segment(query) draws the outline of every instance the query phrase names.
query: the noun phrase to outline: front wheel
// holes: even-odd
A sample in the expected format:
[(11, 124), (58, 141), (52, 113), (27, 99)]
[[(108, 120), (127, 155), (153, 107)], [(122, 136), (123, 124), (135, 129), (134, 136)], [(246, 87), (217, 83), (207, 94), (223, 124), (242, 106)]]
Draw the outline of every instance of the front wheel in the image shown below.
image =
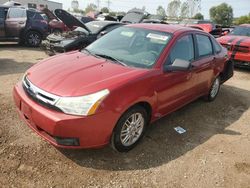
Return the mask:
[(143, 107), (139, 106), (135, 106), (124, 113), (118, 122), (113, 132), (112, 137), (111, 143), (113, 148), (118, 151), (121, 152), (126, 152), (130, 150), (135, 147), (143, 136), (148, 122), (148, 115), (146, 111)]
[(215, 99), (217, 96), (219, 92), (220, 88), (220, 77), (218, 76), (213, 82), (212, 84), (208, 95), (207, 98), (208, 101), (212, 101), (215, 100)]
[(29, 31), (26, 35), (25, 40), (28, 46), (34, 47), (38, 47), (41, 43), (42, 42), (42, 38), (41, 34), (35, 31)]

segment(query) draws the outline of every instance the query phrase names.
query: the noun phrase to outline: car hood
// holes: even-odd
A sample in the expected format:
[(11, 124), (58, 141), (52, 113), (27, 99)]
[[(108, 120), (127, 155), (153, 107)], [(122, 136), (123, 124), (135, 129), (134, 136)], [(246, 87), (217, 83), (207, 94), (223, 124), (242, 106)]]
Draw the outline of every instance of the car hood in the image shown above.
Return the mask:
[(66, 11), (62, 9), (56, 9), (54, 12), (57, 17), (68, 27), (72, 29), (75, 27), (81, 27), (88, 31), (90, 34), (91, 32), (85, 25), (85, 24), (80, 21), (75, 17)]
[(231, 35), (228, 35), (221, 37), (217, 39), (218, 42), (222, 44), (231, 44), (235, 45), (236, 44), (242, 46), (246, 46), (250, 47), (250, 37), (244, 36)]
[(96, 92), (105, 89), (111, 90), (116, 88), (130, 80), (140, 77), (143, 74), (149, 70), (145, 69), (140, 69), (122, 66), (122, 65), (112, 63), (102, 58), (98, 58), (84, 53), (78, 52), (70, 52), (62, 55), (52, 57), (39, 63), (32, 67), (27, 71), (27, 76), (31, 83), (32, 83), (39, 88), (50, 93), (60, 96), (80, 96)]

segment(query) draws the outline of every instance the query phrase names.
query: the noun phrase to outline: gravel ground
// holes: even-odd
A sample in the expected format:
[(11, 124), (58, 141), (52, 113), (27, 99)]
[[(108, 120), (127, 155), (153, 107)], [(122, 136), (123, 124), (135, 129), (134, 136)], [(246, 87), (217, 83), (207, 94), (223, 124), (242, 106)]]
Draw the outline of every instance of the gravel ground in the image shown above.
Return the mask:
[[(96, 150), (68, 150), (56, 149), (32, 132), (18, 117), (12, 98), (12, 89), (15, 83), (22, 78), (24, 71), (38, 61), (46, 57), (44, 53), (38, 49), (19, 47), (14, 44), (2, 44), (0, 46), (0, 183), (2, 187), (125, 187), (181, 187), (185, 188), (202, 187), (226, 187), (231, 188), (236, 187), (246, 188), (250, 186), (250, 71), (236, 69), (234, 77), (223, 85), (217, 99), (211, 103), (207, 103), (202, 100), (198, 100), (170, 115), (161, 119), (153, 124), (144, 139), (135, 149), (128, 153), (116, 153), (109, 147)], [(173, 128), (177, 126), (184, 127), (188, 131), (181, 135), (175, 132)]]

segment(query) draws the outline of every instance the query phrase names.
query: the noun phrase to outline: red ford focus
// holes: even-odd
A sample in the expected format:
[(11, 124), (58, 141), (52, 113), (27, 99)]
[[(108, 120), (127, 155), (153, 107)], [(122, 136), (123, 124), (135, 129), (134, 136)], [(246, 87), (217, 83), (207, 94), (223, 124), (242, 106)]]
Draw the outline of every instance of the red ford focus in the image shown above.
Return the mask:
[(14, 87), (13, 95), (19, 114), (33, 130), (52, 144), (58, 147), (71, 148), (92, 148), (101, 147), (111, 143), (115, 149), (122, 152), (132, 149), (141, 139), (150, 123), (196, 99), (203, 96), (209, 101), (214, 100), (219, 92), (220, 85), (233, 75), (232, 63), (228, 60), (227, 52), (211, 35), (204, 32), (179, 26), (148, 24), (138, 24), (125, 26), (112, 31), (83, 50), (59, 55), (42, 61), (29, 69), (21, 82)]

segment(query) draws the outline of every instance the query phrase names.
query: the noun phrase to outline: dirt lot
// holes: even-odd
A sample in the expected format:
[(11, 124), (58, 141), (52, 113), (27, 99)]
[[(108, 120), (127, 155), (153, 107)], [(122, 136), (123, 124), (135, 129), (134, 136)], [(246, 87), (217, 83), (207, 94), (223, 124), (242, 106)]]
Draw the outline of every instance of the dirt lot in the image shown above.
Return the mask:
[[(45, 53), (37, 49), (19, 47), (13, 44), (0, 44), (0, 183), (0, 187), (130, 187), (209, 187), (239, 187), (246, 188), (250, 186), (250, 71), (236, 70), (234, 78), (223, 85), (217, 100), (212, 103), (207, 103), (202, 100), (198, 100), (176, 112), (154, 123), (141, 143), (131, 152), (123, 154), (115, 152), (109, 147), (97, 150), (59, 150), (47, 143), (30, 130), (18, 117), (12, 99), (12, 89), (15, 83), (20, 80), (25, 70), (38, 61), (46, 57)], [(177, 126), (181, 126), (188, 131), (184, 134), (180, 135), (173, 130)]]

